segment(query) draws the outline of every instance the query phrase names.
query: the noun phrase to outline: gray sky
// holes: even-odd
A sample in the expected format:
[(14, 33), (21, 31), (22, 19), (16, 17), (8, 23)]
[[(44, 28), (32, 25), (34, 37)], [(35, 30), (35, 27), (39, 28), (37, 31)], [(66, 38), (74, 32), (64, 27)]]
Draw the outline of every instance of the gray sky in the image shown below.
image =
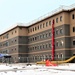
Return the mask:
[(42, 15), (46, 14), (59, 7), (62, 5), (68, 6), (75, 3), (75, 0), (0, 0), (0, 32), (1, 32), (12, 26), (17, 23), (27, 23), (32, 21), (40, 17), (40, 16), (44, 16)]

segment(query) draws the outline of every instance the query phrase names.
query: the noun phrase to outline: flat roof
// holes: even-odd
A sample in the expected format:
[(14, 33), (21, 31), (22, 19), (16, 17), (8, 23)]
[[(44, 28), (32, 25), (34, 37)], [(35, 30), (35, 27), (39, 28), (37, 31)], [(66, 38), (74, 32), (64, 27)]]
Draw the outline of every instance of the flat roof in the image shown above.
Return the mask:
[(23, 23), (19, 23), (15, 24), (4, 31), (0, 33), (0, 35), (2, 35), (11, 30), (17, 27), (28, 27), (32, 26), (37, 23), (50, 17), (60, 13), (64, 11), (70, 11), (75, 10), (75, 4), (73, 4), (69, 6), (61, 6), (58, 8), (50, 12), (49, 13), (42, 16), (37, 19), (34, 20), (30, 22), (25, 24)]

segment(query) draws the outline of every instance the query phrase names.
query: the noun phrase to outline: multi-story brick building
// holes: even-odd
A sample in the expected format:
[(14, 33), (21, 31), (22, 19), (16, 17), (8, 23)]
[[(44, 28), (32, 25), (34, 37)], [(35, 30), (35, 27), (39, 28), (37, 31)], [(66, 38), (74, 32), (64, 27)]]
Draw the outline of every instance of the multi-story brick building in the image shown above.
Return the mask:
[(54, 42), (55, 40), (54, 45), (54, 52), (55, 60), (61, 60), (63, 58), (64, 60), (74, 55), (75, 55), (75, 8), (71, 7), (73, 8), (65, 9), (67, 8), (63, 9), (61, 8), (58, 10), (56, 10), (45, 17), (41, 18), (43, 19), (38, 19), (38, 20), (33, 22), (29, 24), (28, 25), (30, 26), (20, 25), (22, 24), (17, 24), (15, 27), (11, 28), (8, 30), (0, 34), (0, 53), (6, 53), (11, 55), (13, 61), (21, 62), (21, 59), (26, 57), (31, 58), (28, 60), (33, 61), (34, 61), (35, 58), (35, 61), (43, 60), (45, 58), (51, 58), (52, 54), (52, 22), (54, 19)]

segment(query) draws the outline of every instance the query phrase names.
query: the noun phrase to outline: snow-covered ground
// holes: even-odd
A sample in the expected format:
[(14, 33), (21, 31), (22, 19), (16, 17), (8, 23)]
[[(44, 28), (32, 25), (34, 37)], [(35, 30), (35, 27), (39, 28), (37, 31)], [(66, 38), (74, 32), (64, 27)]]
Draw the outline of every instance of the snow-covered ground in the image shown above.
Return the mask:
[(75, 63), (70, 64), (72, 63), (67, 63), (69, 64), (64, 64), (56, 66), (52, 66), (38, 65), (28, 65), (28, 66), (25, 64), (7, 64), (9, 65), (4, 64), (0, 64), (0, 75), (75, 75)]

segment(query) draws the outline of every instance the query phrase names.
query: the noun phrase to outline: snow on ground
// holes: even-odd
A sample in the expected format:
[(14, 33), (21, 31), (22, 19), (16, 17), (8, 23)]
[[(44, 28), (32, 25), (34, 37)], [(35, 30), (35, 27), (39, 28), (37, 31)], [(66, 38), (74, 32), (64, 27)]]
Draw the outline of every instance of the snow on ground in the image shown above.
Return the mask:
[(52, 66), (38, 65), (28, 65), (28, 66), (25, 64), (7, 64), (9, 65), (4, 64), (0, 64), (0, 75), (51, 75), (49, 74), (54, 75), (75, 75), (75, 63), (70, 64), (69, 62), (68, 64), (64, 64), (56, 66)]

